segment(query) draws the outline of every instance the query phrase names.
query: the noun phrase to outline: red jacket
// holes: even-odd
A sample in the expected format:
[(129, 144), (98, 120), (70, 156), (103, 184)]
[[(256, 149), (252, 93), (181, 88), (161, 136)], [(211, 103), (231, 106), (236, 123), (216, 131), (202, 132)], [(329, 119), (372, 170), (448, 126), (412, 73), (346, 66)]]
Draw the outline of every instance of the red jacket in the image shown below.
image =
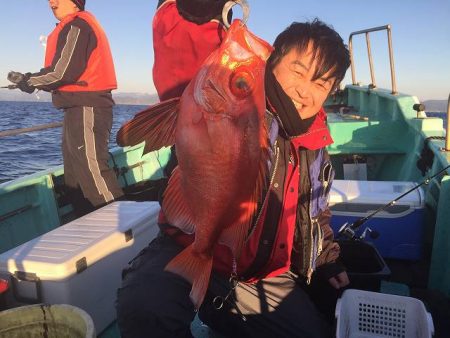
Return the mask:
[[(309, 279), (317, 266), (336, 261), (339, 255), (339, 247), (333, 240), (333, 233), (329, 225), (330, 214), (327, 203), (333, 173), (327, 152), (324, 147), (333, 142), (326, 125), (324, 112), (320, 111), (307, 133), (290, 140), (283, 139), (278, 135), (277, 143), (274, 147), (275, 154), (272, 166), (273, 181), (268, 191), (282, 201), (278, 213), (274, 213), (274, 203), (269, 209), (265, 204), (261, 209), (258, 222), (254, 227), (236, 265), (238, 276), (250, 282), (264, 278), (279, 275), (293, 267), (301, 274)], [(228, 247), (217, 244), (214, 253), (214, 270), (226, 276), (230, 275), (234, 263), (232, 253)], [(193, 242), (193, 235), (180, 234), (177, 228), (162, 225), (162, 230), (173, 237), (179, 244), (186, 246)], [(165, 224), (164, 214), (160, 213), (160, 223)], [(304, 201), (298, 200), (303, 194), (310, 197)], [(278, 128), (278, 124), (272, 119), (272, 128)]]
[(187, 21), (179, 14), (174, 1), (167, 1), (158, 8), (153, 20), (153, 39), (154, 55), (153, 80), (160, 99), (162, 101), (176, 97), (180, 97), (188, 83), (193, 78), (204, 61), (221, 43), (225, 36), (225, 28), (221, 23), (216, 20), (200, 25)]

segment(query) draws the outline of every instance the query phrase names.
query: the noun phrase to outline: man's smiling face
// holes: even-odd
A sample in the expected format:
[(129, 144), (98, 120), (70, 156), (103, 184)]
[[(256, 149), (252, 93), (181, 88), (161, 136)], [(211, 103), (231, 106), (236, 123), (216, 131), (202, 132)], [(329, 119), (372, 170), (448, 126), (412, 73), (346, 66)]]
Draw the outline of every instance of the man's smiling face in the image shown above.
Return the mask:
[(307, 49), (304, 53), (299, 53), (294, 47), (283, 57), (273, 69), (273, 73), (286, 94), (290, 97), (296, 108), (301, 118), (304, 119), (314, 116), (320, 109), (331, 91), (335, 83), (335, 79), (329, 77), (330, 71), (317, 79), (314, 76), (316, 72), (317, 62), (312, 51), (312, 44), (310, 43)]

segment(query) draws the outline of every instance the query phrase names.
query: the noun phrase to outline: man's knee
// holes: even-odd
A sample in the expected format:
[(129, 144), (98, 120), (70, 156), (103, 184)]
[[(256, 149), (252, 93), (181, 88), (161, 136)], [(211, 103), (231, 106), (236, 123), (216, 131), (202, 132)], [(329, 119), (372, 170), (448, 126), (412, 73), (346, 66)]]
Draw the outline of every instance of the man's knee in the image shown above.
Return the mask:
[(189, 297), (191, 285), (179, 276), (164, 271), (165, 266), (181, 249), (162, 235), (156, 239), (135, 258), (124, 271), (122, 286), (118, 291), (117, 298), (117, 314), (119, 327), (124, 337), (191, 337), (190, 330), (190, 325), (195, 315), (194, 308)]
[(146, 337), (146, 334), (156, 326), (156, 318), (153, 311), (150, 308), (152, 304), (151, 298), (147, 300), (146, 293), (141, 291), (141, 288), (137, 288), (132, 286), (127, 286), (119, 289), (117, 293), (117, 302), (116, 306), (117, 316), (117, 321), (122, 337)]
[(117, 321), (123, 338), (132, 337), (192, 337), (190, 330), (190, 325), (195, 314), (193, 308), (191, 309), (182, 302), (178, 302), (174, 301), (171, 290), (149, 283), (136, 284), (125, 286), (118, 290), (116, 309), (117, 309)]

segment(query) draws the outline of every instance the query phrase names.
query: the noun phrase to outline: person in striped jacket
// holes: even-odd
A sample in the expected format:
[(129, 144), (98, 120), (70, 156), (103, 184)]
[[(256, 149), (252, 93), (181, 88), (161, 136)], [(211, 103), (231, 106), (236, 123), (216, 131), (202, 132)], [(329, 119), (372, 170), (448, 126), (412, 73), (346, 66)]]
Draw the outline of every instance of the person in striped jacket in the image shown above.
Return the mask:
[(30, 94), (36, 89), (52, 92), (53, 106), (64, 111), (62, 148), (64, 164), (64, 177), (75, 212), (79, 216), (113, 201), (123, 195), (114, 172), (108, 165), (108, 144), (112, 122), (112, 108), (114, 104), (111, 91), (117, 88), (117, 84), (113, 60), (107, 37), (101, 26), (92, 14), (84, 10), (86, 0), (49, 0), (49, 5), (55, 17), (59, 22), (47, 38), (47, 43), (44, 67), (39, 72), (23, 74), (11, 71), (7, 78), (16, 83), (18, 88)]

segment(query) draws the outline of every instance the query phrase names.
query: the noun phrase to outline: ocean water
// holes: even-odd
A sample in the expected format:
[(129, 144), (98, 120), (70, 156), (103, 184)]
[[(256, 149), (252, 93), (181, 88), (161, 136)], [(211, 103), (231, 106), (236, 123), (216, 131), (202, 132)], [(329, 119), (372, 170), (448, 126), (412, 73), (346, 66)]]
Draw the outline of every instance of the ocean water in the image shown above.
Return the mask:
[[(61, 134), (62, 128), (55, 128), (19, 135), (0, 138), (0, 183), (6, 181), (10, 180), (45, 169), (62, 164), (61, 141)], [(62, 121), (63, 119), (63, 112), (53, 107), (52, 103), (48, 102), (22, 102), (0, 101), (0, 131), (19, 128), (26, 128), (38, 125)], [(109, 146), (111, 148), (116, 147), (115, 138), (117, 131), (123, 123), (130, 119), (138, 112), (144, 109), (147, 106), (129, 105), (117, 105), (114, 107), (113, 124)]]
[[(45, 169), (62, 164), (61, 143), (61, 128), (54, 128), (41, 131), (32, 132), (25, 134), (0, 138), (0, 183), (6, 181), (10, 180)], [(0, 101), (0, 131), (19, 128), (23, 128), (55, 122), (62, 121), (63, 117), (63, 113), (55, 108), (50, 102), (18, 102)], [(114, 111), (113, 125), (109, 144), (110, 148), (116, 147), (115, 138), (117, 131), (123, 123), (130, 119), (138, 112), (144, 109), (147, 106), (131, 105), (115, 105)], [(445, 113), (426, 113), (430, 116), (435, 116), (444, 117)]]

